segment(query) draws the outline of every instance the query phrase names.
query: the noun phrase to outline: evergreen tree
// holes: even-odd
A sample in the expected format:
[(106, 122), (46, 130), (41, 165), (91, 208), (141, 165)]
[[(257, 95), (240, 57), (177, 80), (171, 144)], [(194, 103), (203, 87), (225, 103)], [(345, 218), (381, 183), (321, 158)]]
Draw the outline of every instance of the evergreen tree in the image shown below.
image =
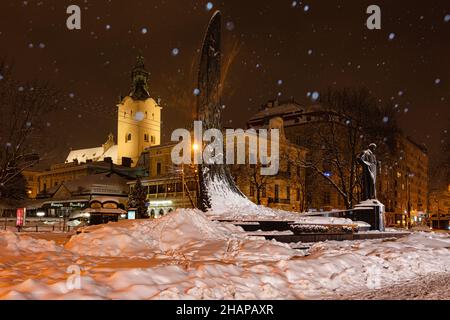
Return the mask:
[(140, 219), (148, 218), (148, 216), (146, 204), (146, 198), (147, 196), (146, 191), (142, 184), (140, 177), (138, 177), (136, 183), (134, 187), (129, 195), (128, 202), (128, 208), (135, 208), (136, 210), (136, 216), (139, 220)]

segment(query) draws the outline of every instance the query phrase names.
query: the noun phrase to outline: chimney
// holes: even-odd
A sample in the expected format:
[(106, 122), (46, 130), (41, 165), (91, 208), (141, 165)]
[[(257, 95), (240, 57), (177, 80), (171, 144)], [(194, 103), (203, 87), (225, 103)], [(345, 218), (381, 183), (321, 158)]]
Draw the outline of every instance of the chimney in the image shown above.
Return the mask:
[(127, 157), (122, 157), (122, 166), (126, 167), (131, 168), (132, 160), (131, 158)]

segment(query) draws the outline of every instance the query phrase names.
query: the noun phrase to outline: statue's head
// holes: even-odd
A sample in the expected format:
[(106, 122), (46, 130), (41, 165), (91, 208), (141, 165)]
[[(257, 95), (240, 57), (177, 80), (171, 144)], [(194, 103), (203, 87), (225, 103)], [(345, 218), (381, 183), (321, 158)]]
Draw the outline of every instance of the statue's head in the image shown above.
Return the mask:
[(376, 150), (377, 146), (375, 143), (371, 143), (369, 146), (369, 149), (373, 152)]

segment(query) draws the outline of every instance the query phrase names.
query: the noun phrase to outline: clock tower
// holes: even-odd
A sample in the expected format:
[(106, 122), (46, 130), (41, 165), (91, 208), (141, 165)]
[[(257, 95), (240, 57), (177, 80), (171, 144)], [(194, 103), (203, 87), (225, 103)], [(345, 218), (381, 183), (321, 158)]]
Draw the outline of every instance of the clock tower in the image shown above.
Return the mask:
[(132, 167), (136, 165), (141, 153), (148, 147), (161, 144), (161, 107), (150, 95), (148, 87), (148, 82), (150, 74), (146, 71), (143, 57), (139, 56), (131, 74), (132, 83), (131, 92), (117, 105), (118, 109), (118, 133), (117, 137), (118, 151), (118, 156), (117, 163), (122, 164), (123, 157), (132, 159)]

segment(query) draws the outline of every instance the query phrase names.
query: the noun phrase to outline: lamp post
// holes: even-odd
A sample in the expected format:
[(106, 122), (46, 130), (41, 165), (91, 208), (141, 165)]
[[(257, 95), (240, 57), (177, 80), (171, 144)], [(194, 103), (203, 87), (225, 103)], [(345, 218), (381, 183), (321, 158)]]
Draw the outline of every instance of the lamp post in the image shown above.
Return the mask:
[(410, 229), (411, 227), (411, 190), (410, 181), (409, 179), (413, 177), (413, 174), (409, 172), (408, 172), (406, 176), (406, 180), (407, 196), (407, 215), (408, 219), (407, 224), (407, 229)]
[(437, 212), (438, 224), (437, 229), (440, 229), (440, 212), (439, 203), (439, 199), (437, 198), (436, 197), (435, 201), (437, 204)]

